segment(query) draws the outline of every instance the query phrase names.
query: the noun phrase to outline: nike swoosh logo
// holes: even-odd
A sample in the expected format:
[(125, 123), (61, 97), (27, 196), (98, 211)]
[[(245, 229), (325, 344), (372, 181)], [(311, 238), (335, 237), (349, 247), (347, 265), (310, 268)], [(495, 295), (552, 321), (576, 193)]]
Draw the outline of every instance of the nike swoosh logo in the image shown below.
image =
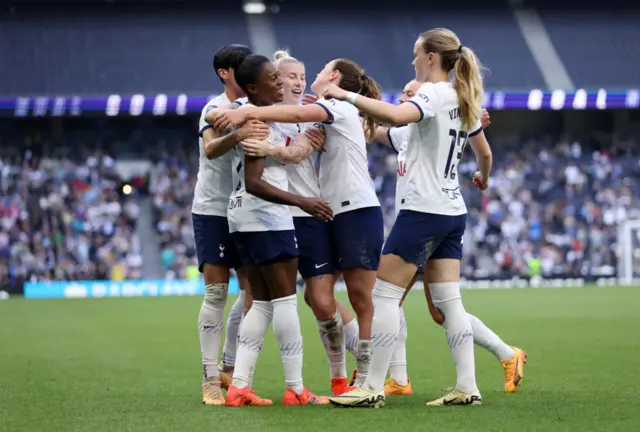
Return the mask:
[(326, 263), (324, 263), (320, 265), (316, 264), (315, 267), (317, 269), (318, 269), (328, 264), (328, 262)]
[(515, 369), (513, 384), (517, 386), (519, 383), (521, 379), (521, 375), (520, 377), (518, 366), (519, 368), (519, 356), (516, 358)]
[(451, 404), (457, 400), (455, 399), (448, 400), (444, 399), (443, 401), (443, 405), (447, 405)]

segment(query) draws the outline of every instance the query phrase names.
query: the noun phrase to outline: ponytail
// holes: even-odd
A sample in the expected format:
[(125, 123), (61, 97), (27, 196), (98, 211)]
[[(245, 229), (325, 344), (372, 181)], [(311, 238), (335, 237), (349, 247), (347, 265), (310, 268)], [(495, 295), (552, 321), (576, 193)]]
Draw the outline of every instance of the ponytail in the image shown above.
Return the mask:
[(461, 119), (464, 125), (469, 129), (473, 128), (480, 117), (481, 111), (481, 106), (484, 96), (483, 83), (481, 71), (482, 66), (473, 51), (466, 47), (462, 47), (454, 64), (454, 86), (458, 99)]
[[(345, 90), (367, 97), (380, 100), (381, 96), (380, 88), (375, 80), (365, 74), (364, 70), (356, 63), (347, 59), (341, 58), (333, 61), (333, 69), (339, 71), (341, 75), (339, 87)], [(367, 142), (371, 142), (374, 140), (376, 128), (378, 123), (371, 115), (361, 112), (360, 113), (363, 122), (363, 126)]]
[[(366, 97), (379, 100), (381, 99), (381, 94), (379, 86), (375, 80), (367, 75), (362, 75), (362, 87), (359, 94)], [(363, 125), (366, 139), (368, 143), (374, 141), (376, 129), (378, 125), (377, 120), (369, 114), (361, 112), (361, 115), (363, 119)]]

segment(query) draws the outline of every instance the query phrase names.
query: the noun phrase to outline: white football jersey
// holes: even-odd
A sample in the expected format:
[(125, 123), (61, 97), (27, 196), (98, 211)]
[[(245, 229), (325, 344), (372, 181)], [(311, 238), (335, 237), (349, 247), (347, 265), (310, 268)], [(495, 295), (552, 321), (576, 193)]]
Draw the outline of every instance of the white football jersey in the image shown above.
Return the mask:
[[(224, 92), (222, 94), (208, 102), (202, 110), (199, 122), (199, 167), (192, 206), (192, 212), (201, 215), (210, 215), (226, 217), (228, 202), (233, 186), (231, 166), (231, 152), (210, 161), (205, 155), (202, 135), (205, 130), (212, 127), (204, 121), (207, 112), (217, 107), (228, 107), (231, 102)], [(246, 98), (237, 100), (242, 103)]]
[(416, 95), (408, 101), (419, 108), (421, 115), (420, 120), (407, 126), (408, 131), (406, 157), (406, 188), (401, 199), (401, 209), (444, 215), (464, 215), (467, 211), (459, 186), (457, 168), (468, 138), (482, 131), (480, 119), (470, 130), (463, 126), (459, 113), (458, 97), (450, 82), (424, 83)]
[(399, 212), (401, 205), (401, 201), (406, 189), (407, 179), (406, 175), (407, 171), (406, 152), (407, 148), (408, 130), (408, 126), (401, 126), (399, 127), (393, 127), (388, 129), (387, 135), (393, 148), (397, 153), (397, 176), (395, 196), (395, 209), (396, 217)]
[[(245, 154), (241, 147), (236, 147), (233, 151), (233, 169), (237, 174), (237, 182), (228, 202), (228, 209), (227, 214), (230, 232), (282, 231), (294, 229), (293, 220), (289, 206), (272, 203), (247, 193), (245, 188), (244, 173)], [(273, 186), (285, 191), (289, 190), (288, 186), (286, 166), (272, 158), (266, 158), (264, 171), (261, 178)], [(279, 124), (267, 123), (270, 129), (267, 141), (273, 146), (286, 146), (286, 136)], [(253, 106), (249, 103), (244, 106)]]
[(316, 103), (323, 107), (329, 114), (329, 120), (324, 126), (326, 133), (324, 152), (320, 157), (319, 181), (321, 196), (330, 202), (334, 215), (362, 208), (380, 206), (375, 190), (374, 184), (369, 174), (367, 154), (367, 145), (365, 135), (357, 108), (347, 102), (333, 99), (319, 99)]
[[(308, 157), (304, 159), (298, 164), (287, 164), (287, 168), (289, 191), (295, 194), (306, 197), (316, 198), (320, 197), (320, 192), (316, 167), (318, 160), (319, 152), (313, 151)], [(285, 124), (278, 124), (287, 136), (287, 146), (292, 145), (300, 134), (308, 127), (313, 127), (313, 123), (300, 123), (298, 124), (289, 123)], [(296, 206), (291, 206), (290, 209), (293, 217), (313, 217)]]

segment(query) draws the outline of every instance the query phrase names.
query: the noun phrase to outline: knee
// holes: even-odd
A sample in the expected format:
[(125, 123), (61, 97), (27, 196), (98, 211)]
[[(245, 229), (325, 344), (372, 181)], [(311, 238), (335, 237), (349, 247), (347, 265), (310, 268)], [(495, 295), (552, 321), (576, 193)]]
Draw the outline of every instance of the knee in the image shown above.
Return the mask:
[(205, 285), (205, 295), (204, 297), (205, 303), (214, 308), (223, 309), (225, 308), (228, 294), (228, 284), (224, 283), (213, 283), (215, 284)]
[(329, 320), (333, 318), (336, 314), (336, 308), (334, 300), (331, 296), (323, 296), (319, 298), (314, 298), (311, 305), (314, 314), (318, 320), (323, 321)]
[(358, 314), (362, 312), (373, 308), (372, 298), (372, 294), (370, 291), (360, 290), (351, 290), (349, 293), (349, 299), (352, 306), (356, 312)]

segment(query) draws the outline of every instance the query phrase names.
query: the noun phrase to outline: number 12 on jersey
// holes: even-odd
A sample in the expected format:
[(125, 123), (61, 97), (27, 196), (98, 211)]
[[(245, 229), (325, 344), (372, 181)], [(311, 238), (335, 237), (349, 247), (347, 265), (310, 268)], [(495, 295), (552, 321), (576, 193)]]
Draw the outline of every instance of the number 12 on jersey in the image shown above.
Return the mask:
[[(456, 176), (456, 167), (461, 158), (468, 139), (468, 133), (463, 131), (457, 131), (453, 129), (449, 129), (449, 135), (451, 138), (451, 142), (444, 173), (444, 178), (454, 180)], [(454, 159), (454, 153), (458, 148), (458, 151)]]

